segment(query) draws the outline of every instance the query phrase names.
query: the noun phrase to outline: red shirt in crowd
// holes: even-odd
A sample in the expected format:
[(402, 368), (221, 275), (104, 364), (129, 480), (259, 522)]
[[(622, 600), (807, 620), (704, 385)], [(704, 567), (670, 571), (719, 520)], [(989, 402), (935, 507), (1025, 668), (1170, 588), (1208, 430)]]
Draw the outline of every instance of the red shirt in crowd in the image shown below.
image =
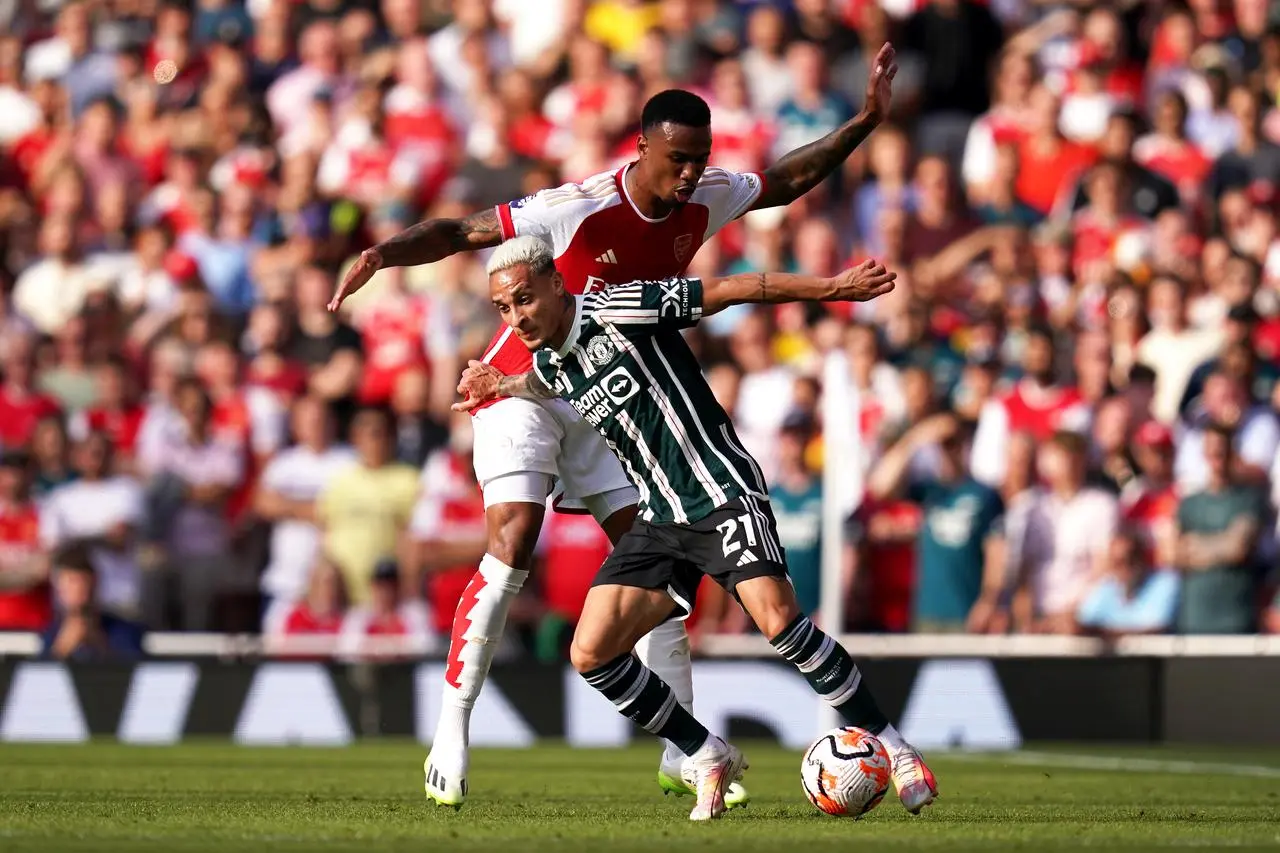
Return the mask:
[(26, 446), (38, 421), (45, 416), (59, 414), (61, 409), (53, 398), (37, 393), (26, 393), (18, 391), (10, 385), (0, 386), (0, 445), (11, 448)]
[(1128, 490), (1121, 496), (1121, 509), (1122, 521), (1136, 528), (1144, 540), (1148, 559), (1156, 568), (1163, 568), (1157, 564), (1157, 542), (1175, 525), (1179, 496), (1175, 486), (1170, 485), (1160, 489), (1151, 488), (1145, 484), (1140, 484), (1135, 488)]
[(601, 565), (609, 554), (612, 547), (607, 536), (593, 516), (579, 513), (551, 513), (548, 519), (544, 556), (545, 570), (542, 575), (543, 598), (549, 610), (575, 624), (581, 615), (586, 595)]
[(125, 455), (132, 456), (135, 451), (139, 430), (145, 415), (145, 408), (140, 405), (131, 405), (119, 410), (111, 410), (100, 407), (90, 407), (84, 411), (83, 416), (87, 432), (103, 432), (109, 437), (116, 452)]
[(387, 403), (390, 399), (397, 380), (406, 371), (417, 368), (427, 369), (429, 365), (424, 348), (424, 337), (430, 306), (427, 299), (408, 297), (403, 299), (389, 300), (373, 305), (359, 316), (358, 320), (364, 344), (366, 360), (359, 391), (360, 402), (376, 405)]
[(1190, 203), (1200, 198), (1203, 183), (1207, 178), (1213, 164), (1196, 146), (1186, 140), (1173, 140), (1152, 135), (1138, 140), (1133, 147), (1134, 160), (1140, 165), (1166, 178), (1176, 186), (1183, 201)]
[[(484, 539), (487, 528), (482, 494), (467, 460), (450, 451), (441, 451), (428, 458), (423, 475), (423, 492), (429, 502), (429, 510), (415, 518), (414, 532), (421, 540)], [(451, 631), (453, 616), (462, 595), (476, 570), (476, 564), (469, 562), (429, 573), (426, 582), (426, 593), (432, 612), (433, 630), (448, 635)]]
[(916, 536), (923, 518), (922, 510), (917, 504), (901, 500), (879, 501), (867, 498), (858, 512), (864, 522), (863, 532), (864, 538), (859, 573), (864, 583), (858, 603), (863, 618), (875, 631), (902, 632), (909, 628), (915, 582), (916, 560)]
[(1083, 172), (1096, 161), (1096, 153), (1092, 148), (1067, 140), (1060, 140), (1054, 151), (1049, 153), (1041, 152), (1034, 139), (1029, 136), (1023, 138), (1019, 146), (1019, 170), (1015, 186), (1017, 197), (1029, 206), (1044, 214), (1049, 213), (1065, 187), (1073, 185)]
[(288, 614), (283, 624), (283, 631), (286, 635), (309, 634), (337, 634), (341, 629), (344, 615), (340, 612), (332, 614), (316, 614), (309, 606), (305, 600), (297, 604)]
[[(29, 503), (17, 506), (0, 506), (0, 573), (9, 562), (25, 561), (41, 552), (39, 537), (39, 516), (35, 505)], [(16, 592), (0, 592), (0, 630), (41, 631), (47, 626), (52, 615), (50, 593), (46, 583), (29, 590)]]
[(1007, 413), (1008, 434), (1023, 432), (1031, 434), (1037, 441), (1046, 441), (1059, 429), (1072, 428), (1078, 424), (1077, 418), (1082, 416), (1087, 404), (1076, 387), (1060, 387), (1040, 388), (1024, 381), (1016, 384), (1009, 390), (999, 395), (997, 400)]

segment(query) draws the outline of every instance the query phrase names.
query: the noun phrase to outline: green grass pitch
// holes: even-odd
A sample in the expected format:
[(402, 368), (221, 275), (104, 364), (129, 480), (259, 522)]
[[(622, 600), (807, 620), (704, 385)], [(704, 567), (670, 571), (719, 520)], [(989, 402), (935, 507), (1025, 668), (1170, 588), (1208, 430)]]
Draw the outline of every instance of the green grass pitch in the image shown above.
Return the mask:
[(859, 821), (830, 819), (808, 806), (799, 787), (798, 753), (759, 743), (742, 743), (753, 765), (746, 778), (754, 799), (750, 808), (708, 825), (688, 822), (689, 799), (662, 798), (654, 780), (657, 750), (653, 743), (622, 750), (573, 750), (555, 744), (524, 751), (476, 750), (471, 777), (472, 800), (459, 813), (429, 805), (421, 794), (423, 748), (413, 742), (384, 742), (342, 749), (254, 749), (211, 743), (167, 747), (129, 747), (105, 743), (77, 746), (0, 746), (0, 851), (278, 851), (445, 852), (559, 850), (581, 853), (600, 851), (708, 851), (813, 853), (844, 850), (1053, 851), (1187, 848), (1280, 850), (1280, 752), (1259, 750), (1058, 748), (1005, 756), (938, 756), (932, 760), (944, 797), (918, 819), (905, 814), (891, 793), (877, 810)]

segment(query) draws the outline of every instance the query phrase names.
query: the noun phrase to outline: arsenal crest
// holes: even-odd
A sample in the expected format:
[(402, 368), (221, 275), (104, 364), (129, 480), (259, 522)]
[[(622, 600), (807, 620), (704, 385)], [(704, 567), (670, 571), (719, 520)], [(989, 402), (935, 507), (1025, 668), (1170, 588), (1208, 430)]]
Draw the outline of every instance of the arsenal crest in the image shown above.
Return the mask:
[(693, 242), (693, 234), (685, 234), (676, 238), (674, 242), (674, 252), (676, 260), (681, 263), (685, 262), (689, 255)]

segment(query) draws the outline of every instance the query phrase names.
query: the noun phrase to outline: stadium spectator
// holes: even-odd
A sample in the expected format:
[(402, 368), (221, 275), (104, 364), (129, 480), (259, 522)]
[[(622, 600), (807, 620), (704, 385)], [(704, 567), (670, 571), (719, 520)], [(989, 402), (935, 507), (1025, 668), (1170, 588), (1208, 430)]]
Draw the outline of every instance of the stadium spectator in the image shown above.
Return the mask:
[[(429, 617), (421, 598), (404, 598), (401, 574), (394, 559), (384, 558), (375, 567), (370, 583), (371, 594), (367, 604), (354, 606), (346, 612), (340, 630), (343, 653), (359, 656), (366, 640), (370, 638), (396, 638), (411, 643), (423, 644), (430, 638)], [(401, 659), (413, 659), (417, 655), (407, 652)]]
[(1140, 474), (1127, 481), (1120, 494), (1122, 522), (1141, 538), (1147, 562), (1158, 568), (1172, 567), (1176, 537), (1176, 517), (1178, 502), (1178, 491), (1173, 479), (1175, 446), (1172, 432), (1163, 424), (1149, 419), (1137, 429), (1132, 439), (1132, 452)]
[[(901, 490), (912, 503), (918, 504), (923, 516), (919, 529), (912, 630), (927, 633), (958, 633), (987, 621), (980, 611), (989, 609), (990, 601), (979, 606), (980, 593), (991, 586), (988, 578), (1000, 576), (999, 524), (1005, 507), (998, 493), (967, 475), (965, 461), (973, 429), (950, 413), (942, 413), (917, 422), (898, 442), (888, 449), (872, 471), (867, 485), (870, 494), (881, 500)], [(932, 459), (935, 471), (926, 473), (918, 463), (923, 456)]]
[(1075, 616), (1079, 632), (1113, 639), (1127, 635), (1162, 633), (1170, 628), (1177, 613), (1180, 579), (1175, 571), (1157, 570), (1150, 564), (1142, 536), (1136, 532), (1122, 529), (1113, 537), (1107, 549), (1102, 579), (1089, 590), (1080, 604)]
[[(419, 491), (418, 472), (409, 466), (394, 461), (390, 419), (385, 410), (365, 408), (358, 411), (351, 423), (351, 443), (358, 457), (358, 463), (335, 472), (317, 498), (316, 517), (323, 531), (323, 550), (342, 573), (349, 603), (365, 604), (371, 596), (370, 581), (379, 560), (389, 555), (404, 555), (408, 551), (406, 533)], [(402, 559), (401, 565), (417, 565)]]
[(1280, 449), (1280, 423), (1275, 412), (1268, 406), (1251, 403), (1244, 380), (1220, 370), (1207, 377), (1200, 403), (1188, 414), (1188, 428), (1181, 438), (1175, 463), (1175, 478), (1187, 494), (1203, 488), (1210, 478), (1208, 454), (1205, 448), (1205, 434), (1214, 425), (1230, 427), (1235, 437), (1234, 476), (1244, 483), (1262, 487), (1267, 481), (1272, 463)]
[(18, 333), (7, 335), (3, 366), (3, 383), (0, 387), (0, 447), (22, 448), (27, 446), (40, 419), (60, 412), (57, 401), (35, 389), (36, 360), (35, 341), (29, 334)]
[(272, 525), (269, 561), (261, 577), (263, 624), (276, 622), (283, 618), (281, 611), (290, 607), (303, 595), (308, 585), (308, 576), (319, 549), (321, 534), (317, 526), (317, 500), (337, 473), (358, 462), (350, 448), (335, 443), (333, 420), (324, 402), (312, 395), (296, 401), (291, 412), (291, 432), (294, 443), (273, 457), (264, 468), (253, 505), (257, 515)]
[(821, 480), (807, 467), (806, 452), (816, 428), (811, 416), (801, 410), (794, 410), (784, 418), (778, 437), (778, 469), (771, 481), (770, 502), (777, 524), (779, 539), (785, 551), (787, 566), (801, 610), (811, 616), (816, 615), (820, 603), (823, 517), (822, 506), (823, 497)]
[(998, 487), (1005, 477), (1009, 435), (1016, 433), (1028, 433), (1035, 441), (1044, 441), (1060, 430), (1083, 430), (1089, 418), (1088, 409), (1077, 388), (1059, 383), (1056, 378), (1054, 334), (1050, 328), (1036, 325), (1028, 329), (1021, 359), (1022, 377), (1008, 389), (998, 393), (982, 407), (974, 438), (970, 465), (975, 478), (988, 485)]
[(1233, 445), (1235, 436), (1231, 428), (1215, 424), (1204, 430), (1202, 450), (1208, 468), (1206, 485), (1180, 499), (1177, 512), (1178, 536), (1173, 565), (1183, 573), (1183, 589), (1176, 620), (1176, 631), (1186, 634), (1225, 634), (1250, 632), (1255, 629), (1257, 580), (1253, 557), (1265, 514), (1259, 490), (1241, 482), (1236, 473), (1237, 457)]
[(40, 510), (31, 500), (29, 492), (29, 457), (20, 451), (8, 450), (0, 453), (0, 631), (42, 631), (51, 619), (48, 552), (40, 545)]
[(264, 632), (271, 638), (284, 638), (301, 635), (330, 635), (334, 637), (335, 643), (348, 610), (348, 598), (342, 572), (321, 554), (317, 554), (315, 562), (311, 565), (305, 596), (287, 608), (278, 620), (271, 620), (264, 627)]
[(206, 631), (214, 627), (217, 600), (227, 589), (232, 557), (232, 533), (227, 504), (244, 477), (245, 463), (240, 447), (214, 434), (212, 402), (206, 389), (193, 377), (179, 380), (173, 397), (178, 418), (139, 461), (141, 474), (146, 478), (148, 528), (146, 538), (164, 548), (164, 564), (143, 574), (143, 613), (148, 626), (179, 625), (183, 630)]
[[(205, 476), (218, 467), (208, 441), (191, 446), (179, 401), (197, 383), (215, 399), (209, 434), (234, 445), (238, 467), (224, 470), (225, 504), (151, 499), (136, 558), (148, 588), (169, 575), (159, 544), (225, 555), (218, 586), (254, 586), (281, 600), (302, 596), (310, 561), (288, 556), (287, 585), (255, 524), (291, 528), (305, 519), (249, 513), (266, 471), (296, 451), (328, 459), (333, 442), (283, 443), (284, 426), (328, 407), (334, 437), (345, 436), (361, 404), (391, 408), (390, 456), (420, 472), (444, 457), (459, 366), (482, 352), (495, 325), (480, 257), (460, 253), (440, 263), (383, 271), (336, 316), (325, 310), (334, 282), (368, 245), (428, 217), (464, 218), (486, 207), (632, 160), (639, 107), (650, 94), (677, 85), (707, 96), (713, 109), (713, 165), (752, 171), (766, 154), (809, 141), (859, 105), (869, 59), (892, 33), (899, 59), (892, 114), (825, 185), (790, 207), (753, 213), (727, 226), (691, 260), (691, 274), (776, 270), (824, 272), (871, 255), (899, 272), (894, 296), (848, 310), (735, 308), (687, 334), (745, 438), (771, 471), (794, 449), (781, 421), (795, 409), (827, 424), (803, 452), (816, 471), (824, 452), (860, 460), (836, 496), (849, 509), (864, 495), (866, 476), (909, 424), (946, 411), (979, 425), (963, 474), (1001, 491), (1016, 548), (1018, 505), (1043, 500), (1033, 487), (1034, 448), (1063, 427), (1089, 435), (1088, 483), (1109, 482), (1155, 569), (1173, 564), (1175, 507), (1210, 480), (1205, 435), (1214, 421), (1235, 427), (1235, 479), (1272, 497), (1261, 513), (1257, 563), (1270, 561), (1280, 477), (1280, 296), (1280, 109), (1274, 109), (1277, 43), (1262, 2), (1062, 6), (929, 0), (925, 2), (464, 0), (456, 3), (221, 0), (143, 6), (73, 1), (17, 4), (0, 50), (0, 448), (28, 452), (32, 495), (48, 500), (136, 476), (153, 498), (179, 494), (174, 473), (155, 474), (160, 456)], [(867, 503), (861, 579), (883, 568), (866, 562), (868, 548), (884, 557), (901, 628), (912, 622), (911, 583), (930, 560), (930, 515)], [(544, 560), (593, 562), (597, 528), (553, 513), (544, 534)], [(534, 589), (517, 604), (530, 619), (571, 620), (585, 568)], [(68, 487), (97, 432), (110, 439), (113, 469)], [(705, 628), (735, 629), (736, 604), (707, 597)], [(936, 477), (937, 453), (918, 454), (907, 479)], [(407, 585), (422, 585), (417, 565), (391, 545)], [(1001, 600), (982, 630), (1002, 630), (1009, 602)], [(113, 588), (112, 573), (97, 564), (100, 591)], [(886, 625), (884, 597), (869, 602)]]
[(1157, 381), (1153, 410), (1157, 418), (1167, 424), (1173, 423), (1177, 416), (1179, 403), (1195, 367), (1221, 350), (1224, 335), (1222, 328), (1197, 329), (1189, 326), (1187, 320), (1185, 284), (1168, 276), (1157, 278), (1148, 287), (1147, 314), (1151, 328), (1137, 345), (1136, 358), (1155, 372)]
[(1010, 558), (1014, 573), (1013, 597), (1019, 599), (1012, 614), (1016, 630), (1038, 633), (1071, 633), (1077, 609), (1087, 591), (1097, 579), (1119, 517), (1117, 500), (1106, 492), (1085, 486), (1087, 440), (1077, 432), (1054, 432), (1037, 453), (1036, 466), (1044, 485), (1033, 489), (1029, 499), (1010, 506), (1007, 524), (1013, 541)]
[(42, 499), (55, 489), (74, 480), (77, 475), (71, 464), (69, 441), (61, 414), (49, 414), (41, 417), (36, 423), (31, 438), (30, 447), (34, 468), (34, 476), (32, 484), (32, 493), (35, 498)]
[(139, 535), (146, 527), (145, 496), (142, 486), (134, 477), (119, 472), (115, 465), (113, 445), (106, 433), (94, 432), (78, 443), (73, 452), (77, 479), (53, 489), (43, 501), (41, 512), (41, 542), (51, 552), (74, 546), (84, 548), (94, 570), (98, 604), (106, 611), (135, 620), (139, 613), (141, 580), (138, 553)]
[(62, 660), (81, 662), (139, 659), (143, 656), (143, 629), (137, 624), (99, 610), (96, 575), (92, 562), (84, 549), (73, 547), (55, 553), (53, 560), (53, 579), (56, 601), (56, 614), (52, 623), (42, 634), (42, 649), (45, 656)]

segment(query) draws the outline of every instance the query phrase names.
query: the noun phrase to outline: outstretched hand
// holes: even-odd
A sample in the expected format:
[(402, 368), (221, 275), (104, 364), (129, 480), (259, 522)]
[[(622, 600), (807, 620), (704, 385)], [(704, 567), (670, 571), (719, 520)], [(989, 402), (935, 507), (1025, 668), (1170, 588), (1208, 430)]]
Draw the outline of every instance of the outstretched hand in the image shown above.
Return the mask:
[(354, 265), (350, 268), (337, 288), (327, 307), (330, 312), (337, 312), (346, 298), (364, 286), (383, 265), (383, 259), (381, 253), (375, 248), (370, 248), (362, 252)]
[(896, 53), (891, 43), (886, 42), (878, 52), (871, 65), (865, 96), (864, 111), (878, 124), (888, 119), (891, 110), (892, 92), (892, 82), (898, 71), (896, 60)]
[(895, 287), (896, 273), (887, 270), (884, 265), (873, 259), (867, 259), (861, 263), (842, 272), (832, 279), (835, 290), (834, 300), (841, 301), (865, 302), (892, 291)]
[(470, 360), (462, 375), (456, 390), (463, 399), (451, 406), (452, 411), (465, 412), (471, 411), (483, 404), (500, 397), (499, 388), (503, 374), (488, 363), (476, 360)]

